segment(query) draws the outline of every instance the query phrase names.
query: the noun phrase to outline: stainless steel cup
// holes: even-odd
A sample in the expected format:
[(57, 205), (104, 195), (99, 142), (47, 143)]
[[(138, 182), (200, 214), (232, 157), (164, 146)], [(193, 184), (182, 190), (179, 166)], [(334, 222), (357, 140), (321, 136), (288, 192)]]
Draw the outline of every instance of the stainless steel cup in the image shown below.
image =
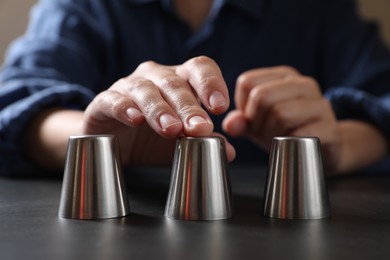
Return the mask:
[(264, 201), (264, 215), (275, 218), (288, 219), (316, 219), (325, 218), (330, 216), (330, 209), (327, 189), (324, 177), (320, 140), (315, 137), (274, 137), (271, 147)]
[(63, 183), (59, 211), (59, 216), (64, 218), (85, 219), (100, 219), (120, 217), (127, 215), (130, 212), (127, 194), (120, 161), (118, 139), (113, 135), (87, 135), (83, 136), (72, 136), (69, 138), (68, 147), (63, 179)]
[(225, 143), (223, 139), (219, 137), (187, 137), (178, 139), (176, 146), (176, 150), (173, 165), (169, 192), (165, 212), (165, 216), (175, 219), (188, 220), (216, 220), (230, 218), (233, 216), (233, 206), (230, 179), (228, 175)]

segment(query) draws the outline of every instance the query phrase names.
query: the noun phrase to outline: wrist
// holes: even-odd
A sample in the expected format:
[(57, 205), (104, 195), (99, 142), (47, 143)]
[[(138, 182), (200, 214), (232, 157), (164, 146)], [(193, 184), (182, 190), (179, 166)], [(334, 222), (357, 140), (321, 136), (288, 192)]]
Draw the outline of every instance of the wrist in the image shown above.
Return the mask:
[(345, 120), (339, 122), (341, 137), (341, 149), (339, 165), (337, 172), (343, 174), (353, 172), (376, 162), (385, 157), (388, 151), (388, 144), (387, 139), (381, 131), (374, 126), (366, 122), (353, 120)]

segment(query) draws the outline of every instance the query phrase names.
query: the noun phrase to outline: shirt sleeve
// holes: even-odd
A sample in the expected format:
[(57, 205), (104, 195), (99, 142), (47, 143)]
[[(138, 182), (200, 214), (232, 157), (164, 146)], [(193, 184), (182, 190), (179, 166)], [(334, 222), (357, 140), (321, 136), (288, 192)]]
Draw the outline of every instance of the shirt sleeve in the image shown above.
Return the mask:
[(105, 15), (97, 2), (96, 6), (88, 6), (93, 1), (57, 0), (42, 0), (33, 8), (29, 26), (26, 33), (19, 39), (12, 44), (7, 53), (5, 62), (0, 73), (0, 175), (11, 175), (43, 173), (45, 172), (27, 158), (23, 148), (23, 141), (24, 131), (32, 118), (43, 109), (54, 106), (80, 110), (85, 108), (107, 81), (102, 75), (106, 55), (104, 51), (111, 40), (105, 29), (106, 23), (104, 19)]

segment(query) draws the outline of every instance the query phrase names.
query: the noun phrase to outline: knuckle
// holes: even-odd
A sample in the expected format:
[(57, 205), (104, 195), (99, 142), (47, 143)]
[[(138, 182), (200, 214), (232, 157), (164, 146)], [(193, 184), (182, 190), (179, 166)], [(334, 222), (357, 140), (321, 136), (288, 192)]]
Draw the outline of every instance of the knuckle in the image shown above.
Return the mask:
[(153, 61), (146, 61), (141, 63), (140, 63), (136, 69), (136, 71), (148, 71), (156, 67), (157, 65), (157, 63)]
[(94, 105), (96, 107), (102, 107), (106, 102), (107, 104), (107, 91), (105, 91), (101, 93), (96, 96), (95, 97), (92, 102), (91, 105)]
[(303, 76), (298, 80), (300, 80), (300, 84), (307, 87), (309, 89), (311, 89), (317, 92), (317, 93), (321, 93), (320, 88), (316, 80), (311, 77), (307, 76)]
[(210, 88), (208, 87), (213, 86), (218, 84), (219, 78), (217, 76), (213, 75), (209, 75), (202, 77), (199, 81), (200, 90)]
[(125, 85), (126, 90), (132, 93), (143, 91), (147, 91), (149, 89), (153, 86), (153, 82), (147, 79), (141, 78), (134, 78), (132, 79), (127, 81)]
[(214, 63), (214, 61), (210, 58), (204, 55), (200, 55), (202, 56), (198, 56), (190, 59), (188, 62), (189, 65), (196, 65), (201, 64), (199, 65), (206, 64), (207, 64), (211, 62)]
[(204, 110), (199, 106), (194, 104), (195, 105), (191, 105), (187, 104), (185, 105), (183, 105), (178, 108), (178, 115), (183, 118), (186, 118), (192, 115), (197, 114), (204, 115), (206, 114)]
[(270, 105), (270, 102), (268, 98), (269, 94), (269, 91), (265, 88), (254, 88), (249, 94), (249, 100), (251, 100), (254, 104), (255, 106), (260, 107), (266, 107)]
[(279, 65), (281, 66), (277, 66), (276, 69), (277, 69), (282, 73), (283, 73), (287, 75), (293, 74), (297, 74), (299, 73), (298, 70), (290, 66), (286, 65)]
[(237, 88), (240, 90), (244, 91), (248, 91), (250, 88), (250, 83), (249, 85), (250, 80), (249, 75), (246, 73), (240, 74), (236, 81)]
[(117, 81), (112, 84), (112, 85), (108, 90), (108, 91), (112, 90), (113, 91), (117, 91), (121, 89), (122, 87), (127, 85), (130, 80), (129, 77), (124, 77), (117, 80)]
[(102, 106), (107, 104), (111, 104), (114, 99), (113, 100), (111, 93), (113, 92), (108, 90), (100, 93), (93, 99), (94, 103), (98, 106)]
[(316, 85), (316, 81), (311, 77), (307, 76), (303, 76), (301, 77), (300, 78), (300, 79), (303, 84), (312, 85)]
[(125, 110), (126, 110), (127, 106), (126, 105), (123, 101), (123, 99), (115, 99), (111, 101), (111, 109), (114, 113), (118, 114)]
[(114, 114), (118, 114), (125, 110), (127, 106), (125, 100), (123, 99), (125, 98), (120, 95), (115, 94), (115, 92), (111, 91), (104, 91), (96, 96), (94, 100), (96, 107), (97, 108), (101, 110), (107, 110)]
[(167, 108), (165, 104), (161, 101), (158, 101), (154, 102), (146, 102), (142, 110), (146, 115), (149, 118), (157, 118), (167, 111)]
[(176, 76), (169, 76), (162, 78), (159, 83), (161, 89), (169, 89), (176, 90), (184, 87), (185, 86), (185, 82), (178, 77)]
[(120, 87), (125, 86), (126, 86), (132, 83), (130, 82), (132, 81), (130, 77), (123, 77), (125, 78), (121, 78), (113, 85), (116, 87), (122, 88)]

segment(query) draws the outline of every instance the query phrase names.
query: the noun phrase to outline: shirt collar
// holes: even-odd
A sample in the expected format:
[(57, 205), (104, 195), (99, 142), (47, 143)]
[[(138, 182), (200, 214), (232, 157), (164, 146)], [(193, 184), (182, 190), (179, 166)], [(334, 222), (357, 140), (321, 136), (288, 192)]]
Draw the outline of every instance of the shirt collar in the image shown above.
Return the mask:
[[(235, 7), (242, 11), (248, 15), (256, 19), (260, 19), (262, 15), (263, 6), (265, 2), (265, 0), (214, 0), (216, 1), (220, 1), (222, 6), (223, 5), (230, 5)], [(161, 2), (161, 4), (165, 7), (171, 6), (171, 1), (173, 0), (125, 0), (128, 2), (134, 4), (146, 4), (156, 2)]]

